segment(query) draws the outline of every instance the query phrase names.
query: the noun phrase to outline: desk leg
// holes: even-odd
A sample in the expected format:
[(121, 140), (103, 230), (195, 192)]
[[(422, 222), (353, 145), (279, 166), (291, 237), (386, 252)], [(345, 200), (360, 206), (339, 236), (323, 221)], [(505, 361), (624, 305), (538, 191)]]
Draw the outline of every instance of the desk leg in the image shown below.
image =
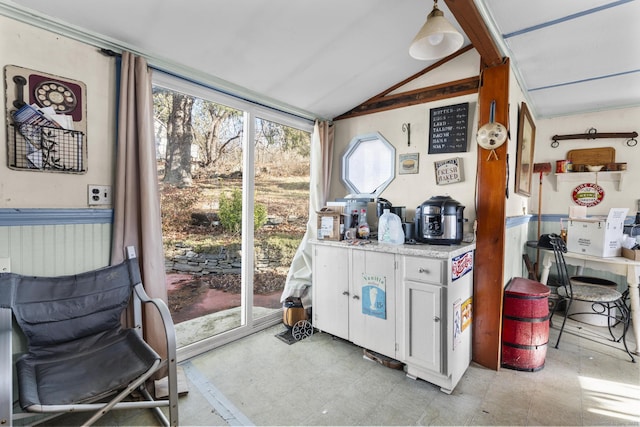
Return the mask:
[(545, 253), (542, 257), (543, 257), (543, 267), (540, 278), (540, 283), (541, 283), (546, 285), (548, 280), (550, 269), (551, 266), (553, 261), (552, 258), (549, 253)]
[(635, 351), (632, 352), (640, 356), (640, 302), (639, 287), (640, 267), (634, 266), (628, 266), (627, 271), (627, 280), (629, 291), (631, 309), (632, 323), (636, 346)]

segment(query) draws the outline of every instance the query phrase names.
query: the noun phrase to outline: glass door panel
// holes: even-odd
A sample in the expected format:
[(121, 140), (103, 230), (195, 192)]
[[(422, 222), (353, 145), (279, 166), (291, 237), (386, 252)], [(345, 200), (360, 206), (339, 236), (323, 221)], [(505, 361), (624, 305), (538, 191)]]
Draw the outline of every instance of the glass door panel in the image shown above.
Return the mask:
[(310, 133), (268, 120), (257, 118), (255, 124), (254, 159), (255, 165), (254, 192), (255, 196), (254, 217), (255, 234), (254, 239), (253, 300), (252, 319), (259, 319), (275, 316), (282, 317), (282, 305), (280, 299), (292, 259), (305, 232), (308, 219), (310, 166)]
[(243, 184), (243, 111), (187, 94), (154, 86), (154, 103), (159, 185), (160, 189), (164, 247), (167, 271), (167, 285), (169, 305), (176, 328), (179, 349), (242, 326), (242, 282), (241, 263)]

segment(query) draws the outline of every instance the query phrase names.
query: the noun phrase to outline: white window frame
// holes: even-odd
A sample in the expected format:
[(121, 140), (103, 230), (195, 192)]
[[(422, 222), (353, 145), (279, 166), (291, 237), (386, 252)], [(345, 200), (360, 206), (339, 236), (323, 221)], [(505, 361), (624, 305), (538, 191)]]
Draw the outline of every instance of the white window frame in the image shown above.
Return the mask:
[(282, 317), (280, 312), (266, 317), (257, 319), (253, 319), (253, 292), (246, 292), (246, 289), (252, 289), (254, 266), (252, 253), (254, 245), (254, 238), (253, 217), (255, 173), (254, 163), (255, 159), (254, 144), (248, 141), (255, 141), (255, 120), (259, 118), (312, 133), (314, 124), (310, 120), (264, 106), (254, 102), (221, 92), (209, 87), (160, 71), (154, 70), (152, 78), (153, 85), (224, 105), (244, 112), (243, 123), (244, 128), (243, 137), (243, 190), (242, 199), (243, 203), (242, 240), (242, 279), (241, 326), (180, 348), (177, 353), (179, 361), (185, 360), (280, 322)]

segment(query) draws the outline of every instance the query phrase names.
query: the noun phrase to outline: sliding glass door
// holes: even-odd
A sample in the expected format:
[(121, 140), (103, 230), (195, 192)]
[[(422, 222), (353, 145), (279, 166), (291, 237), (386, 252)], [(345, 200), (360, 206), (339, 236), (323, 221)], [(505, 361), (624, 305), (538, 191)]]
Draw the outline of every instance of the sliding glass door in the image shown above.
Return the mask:
[(281, 294), (290, 262), (304, 232), (308, 215), (310, 122), (293, 118), (164, 74), (154, 75), (154, 106), (164, 245), (169, 303), (178, 336), (179, 355), (189, 357), (280, 321), (282, 317)]

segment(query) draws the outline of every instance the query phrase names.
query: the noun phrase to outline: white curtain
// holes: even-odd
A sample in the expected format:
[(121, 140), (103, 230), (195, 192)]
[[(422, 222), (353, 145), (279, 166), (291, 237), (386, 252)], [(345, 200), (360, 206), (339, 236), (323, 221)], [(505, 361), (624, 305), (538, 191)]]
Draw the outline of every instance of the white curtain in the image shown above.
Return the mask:
[[(114, 210), (111, 264), (116, 264), (125, 260), (125, 248), (132, 245), (136, 247), (145, 291), (153, 298), (160, 298), (167, 301), (160, 207), (153, 126), (153, 107), (151, 73), (144, 58), (138, 57), (128, 52), (123, 52), (121, 60), (117, 146), (114, 197)], [(161, 319), (150, 306), (143, 319), (145, 339), (161, 356), (166, 357), (166, 344)]]
[(332, 167), (334, 132), (333, 126), (328, 122), (320, 122), (316, 121), (311, 141), (309, 217), (305, 233), (294, 257), (289, 270), (285, 286), (281, 298), (282, 303), (289, 297), (300, 298), (304, 308), (312, 307), (311, 287), (312, 283), (312, 247), (309, 241), (317, 236), (317, 212), (325, 205), (331, 177)]

